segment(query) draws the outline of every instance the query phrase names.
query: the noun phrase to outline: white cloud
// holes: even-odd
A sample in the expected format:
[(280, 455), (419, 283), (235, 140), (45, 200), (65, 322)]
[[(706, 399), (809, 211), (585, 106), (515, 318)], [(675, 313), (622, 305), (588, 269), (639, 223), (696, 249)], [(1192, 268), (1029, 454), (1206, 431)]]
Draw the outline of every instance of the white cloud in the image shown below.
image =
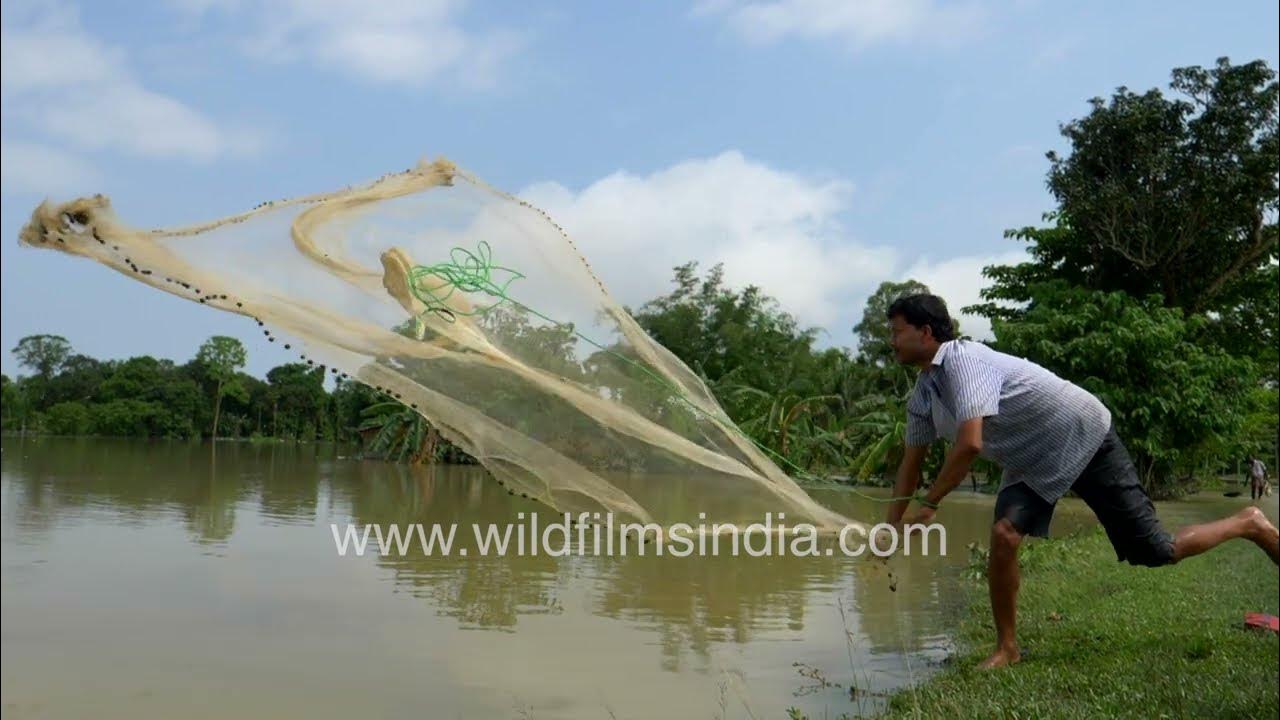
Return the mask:
[(228, 154), (253, 151), (259, 143), (254, 134), (227, 129), (181, 101), (143, 86), (132, 73), (123, 51), (104, 44), (84, 30), (73, 7), (54, 4), (32, 11), (6, 13), (0, 48), (0, 94), (3, 98), (6, 130), (19, 126), (26, 132), (48, 137), (49, 142), (65, 143), (83, 150), (113, 150), (146, 157), (172, 157), (204, 161)]
[(989, 265), (1022, 263), (1031, 259), (1025, 251), (1013, 251), (992, 256), (963, 256), (936, 261), (925, 258), (918, 260), (902, 273), (902, 277), (920, 281), (945, 300), (952, 315), (959, 318), (962, 332), (976, 339), (992, 339), (990, 323), (986, 318), (959, 313), (960, 308), (980, 302), (979, 292), (990, 283), (982, 274), (982, 269)]
[(251, 26), (244, 48), (253, 55), (276, 62), (305, 61), (372, 82), (418, 86), (446, 79), (467, 87), (491, 86), (502, 63), (519, 49), (519, 35), (509, 31), (474, 32), (463, 27), (459, 18), (466, 2), (459, 0), (201, 0), (175, 0), (180, 7), (193, 14), (217, 11), (236, 16), (248, 16)]
[(556, 183), (542, 183), (526, 188), (519, 195), (555, 218), (574, 239), (613, 294), (623, 303), (638, 304), (671, 287), (672, 267), (696, 259), (704, 271), (716, 263), (724, 263), (726, 281), (735, 287), (757, 284), (805, 323), (823, 326), (847, 321), (850, 300), (891, 273), (894, 253), (889, 249), (861, 246), (843, 231), (835, 216), (844, 209), (852, 187), (848, 182), (815, 180), (769, 168), (732, 151), (707, 159), (689, 160), (643, 177), (619, 171), (576, 193)]
[(101, 179), (100, 174), (92, 165), (73, 154), (43, 144), (5, 140), (0, 140), (0, 193), (28, 193), (44, 195), (74, 196), (92, 191)]
[[(851, 344), (850, 328), (860, 316), (866, 299), (882, 281), (916, 278), (944, 297), (954, 310), (977, 301), (984, 265), (1022, 259), (1021, 252), (992, 256), (967, 256), (936, 261), (909, 259), (897, 248), (857, 241), (837, 220), (848, 207), (853, 188), (848, 181), (810, 178), (775, 169), (731, 151), (710, 158), (689, 160), (644, 176), (619, 171), (576, 192), (554, 182), (537, 183), (522, 190), (519, 196), (550, 214), (572, 238), (617, 300), (635, 306), (671, 288), (672, 267), (695, 259), (704, 271), (716, 263), (724, 263), (726, 281), (733, 287), (757, 284), (804, 324), (826, 328), (835, 344)], [(989, 325), (979, 318), (961, 317), (964, 330), (975, 337), (989, 337)]]
[(768, 44), (792, 37), (845, 42), (854, 49), (863, 49), (874, 45), (920, 41), (948, 43), (971, 36), (979, 29), (985, 16), (983, 8), (975, 3), (945, 3), (934, 0), (711, 0), (695, 6), (695, 14), (722, 17), (730, 29), (749, 42)]

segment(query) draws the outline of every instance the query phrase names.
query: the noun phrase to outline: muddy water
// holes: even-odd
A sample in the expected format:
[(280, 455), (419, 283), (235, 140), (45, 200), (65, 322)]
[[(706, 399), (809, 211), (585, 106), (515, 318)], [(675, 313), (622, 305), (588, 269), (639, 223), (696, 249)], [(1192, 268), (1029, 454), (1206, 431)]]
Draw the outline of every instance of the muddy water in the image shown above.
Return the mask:
[[(460, 524), (460, 538), (473, 523), (509, 524), (540, 507), (509, 495), (475, 468), (415, 469), (345, 458), (342, 449), (319, 446), (219, 444), (215, 456), (209, 446), (110, 439), (3, 439), (2, 531), (3, 709), (5, 718), (271, 717), (774, 718), (793, 705), (814, 718), (875, 712), (884, 692), (927, 676), (946, 654), (969, 542), (986, 539), (992, 498), (958, 492), (944, 507), (948, 554), (879, 561), (841, 557), (616, 557), (478, 556), (473, 543), (470, 556), (338, 554), (330, 524)], [(878, 519), (883, 507), (842, 489), (814, 491), (820, 501), (851, 517)], [(1242, 501), (1214, 497), (1163, 509), (1174, 519), (1204, 518), (1239, 506)], [(1059, 535), (1093, 522), (1085, 507), (1068, 500), (1060, 507), (1053, 531)]]

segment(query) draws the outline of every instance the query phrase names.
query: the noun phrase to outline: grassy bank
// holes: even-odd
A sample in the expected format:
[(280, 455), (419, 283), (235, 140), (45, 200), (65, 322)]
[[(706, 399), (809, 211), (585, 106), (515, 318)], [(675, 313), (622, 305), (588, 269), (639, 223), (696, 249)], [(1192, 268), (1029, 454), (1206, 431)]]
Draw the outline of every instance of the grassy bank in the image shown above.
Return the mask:
[(1026, 548), (1020, 609), (1020, 643), (1028, 655), (1022, 664), (1001, 671), (981, 672), (973, 668), (992, 648), (994, 633), (983, 579), (973, 578), (970, 604), (956, 632), (960, 651), (946, 670), (920, 686), (894, 695), (886, 717), (1006, 717), (1029, 718), (1134, 717), (1277, 717), (1280, 643), (1274, 633), (1241, 629), (1245, 611), (1278, 612), (1278, 576), (1276, 567), (1252, 545), (1239, 541), (1171, 568), (1145, 569), (1118, 563), (1104, 535), (1098, 529), (1064, 540), (1030, 542)]

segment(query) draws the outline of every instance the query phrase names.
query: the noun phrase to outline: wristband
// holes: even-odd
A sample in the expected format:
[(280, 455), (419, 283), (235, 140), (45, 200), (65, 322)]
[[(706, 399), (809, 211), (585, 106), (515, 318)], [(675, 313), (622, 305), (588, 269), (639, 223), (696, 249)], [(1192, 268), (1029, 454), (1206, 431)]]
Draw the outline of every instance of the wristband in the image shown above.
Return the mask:
[(918, 503), (925, 507), (935, 510), (939, 508), (939, 504), (929, 501), (926, 496), (921, 494), (916, 496), (915, 499)]

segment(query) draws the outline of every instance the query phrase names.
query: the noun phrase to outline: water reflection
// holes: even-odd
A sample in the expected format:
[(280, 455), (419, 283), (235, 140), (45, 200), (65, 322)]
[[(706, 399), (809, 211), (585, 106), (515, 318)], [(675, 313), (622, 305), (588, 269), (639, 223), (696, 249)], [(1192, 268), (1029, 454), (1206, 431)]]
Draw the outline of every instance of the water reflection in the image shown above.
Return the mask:
[[(990, 520), (990, 499), (960, 496), (947, 503), (948, 555), (879, 561), (845, 558), (480, 556), (470, 536), (472, 523), (515, 523), (521, 513), (549, 510), (507, 493), (477, 468), (416, 468), (350, 459), (350, 449), (320, 445), (197, 444), (116, 440), (3, 438), (4, 651), (32, 654), (55, 648), (100, 673), (117, 672), (106, 647), (140, 641), (128, 629), (153, 625), (166, 639), (180, 628), (187, 640), (152, 639), (161, 663), (189, 662), (193, 640), (216, 675), (248, 654), (295, 664), (309, 681), (290, 710), (337, 712), (336, 694), (349, 671), (329, 663), (312, 647), (319, 638), (350, 632), (342, 652), (374, 665), (391, 655), (435, 668), (425, 687), (460, 713), (511, 706), (501, 689), (518, 685), (523, 702), (559, 707), (563, 716), (604, 717), (599, 700), (582, 699), (583, 681), (612, 703), (634, 699), (679, 715), (688, 703), (705, 705), (715, 715), (716, 689), (726, 669), (751, 678), (749, 691), (758, 714), (773, 716), (793, 703), (818, 716), (857, 711), (839, 690), (792, 696), (804, 683), (791, 664), (802, 661), (830, 676), (883, 688), (898, 686), (943, 652), (967, 542), (985, 538)], [(469, 556), (337, 556), (329, 524), (456, 524)], [(854, 494), (834, 489), (814, 492), (820, 501), (848, 517), (876, 519), (884, 508)], [(5, 697), (51, 681), (33, 660), (22, 668), (5, 662)], [(409, 681), (385, 671), (371, 681), (382, 709), (412, 705), (395, 684)], [(51, 604), (97, 619), (72, 640), (62, 635), (60, 622), (42, 613)], [(103, 555), (122, 545), (132, 581), (116, 589), (101, 567), (119, 559)], [(1061, 509), (1054, 531), (1068, 531), (1088, 518), (1070, 505)], [(90, 546), (60, 550), (63, 533), (90, 538)], [(588, 677), (548, 676), (544, 667), (575, 667)], [(657, 661), (625, 657), (637, 648), (652, 648)], [(277, 684), (262, 688), (263, 697), (278, 699), (288, 690)], [(504, 677), (481, 678), (491, 667), (509, 667)], [(650, 697), (656, 683), (666, 688), (664, 698)], [(170, 530), (185, 541), (166, 543)], [(617, 716), (651, 716), (649, 709)]]
[[(519, 514), (549, 510), (504, 492), (479, 468), (408, 466), (344, 459), (344, 448), (320, 445), (221, 443), (217, 445), (116, 440), (5, 438), (3, 454), (6, 484), (18, 493), (9, 508), (20, 542), (35, 542), (64, 523), (103, 521), (133, 524), (179, 517), (194, 543), (218, 546), (230, 542), (239, 522), (327, 527), (329, 522), (409, 526), (459, 523), (459, 540), (471, 550), (468, 557), (429, 557), (416, 553), (361, 559), (387, 568), (396, 587), (424, 599), (468, 628), (512, 630), (522, 615), (560, 612), (559, 595), (572, 583), (589, 591), (591, 613), (654, 628), (675, 669), (681, 651), (704, 657), (713, 642), (749, 642), (756, 632), (804, 630), (812, 593), (846, 589), (872, 651), (901, 651), (903, 639), (896, 626), (867, 620), (899, 617), (903, 608), (936, 608), (943, 559), (884, 563), (847, 558), (743, 557), (678, 558), (649, 556), (565, 558), (522, 555), (480, 557), (469, 535), (471, 524), (516, 524)], [(842, 493), (827, 492), (822, 500), (853, 517), (872, 517), (880, 508)], [(909, 634), (906, 650), (920, 649), (914, 640), (943, 630), (933, 619)]]

